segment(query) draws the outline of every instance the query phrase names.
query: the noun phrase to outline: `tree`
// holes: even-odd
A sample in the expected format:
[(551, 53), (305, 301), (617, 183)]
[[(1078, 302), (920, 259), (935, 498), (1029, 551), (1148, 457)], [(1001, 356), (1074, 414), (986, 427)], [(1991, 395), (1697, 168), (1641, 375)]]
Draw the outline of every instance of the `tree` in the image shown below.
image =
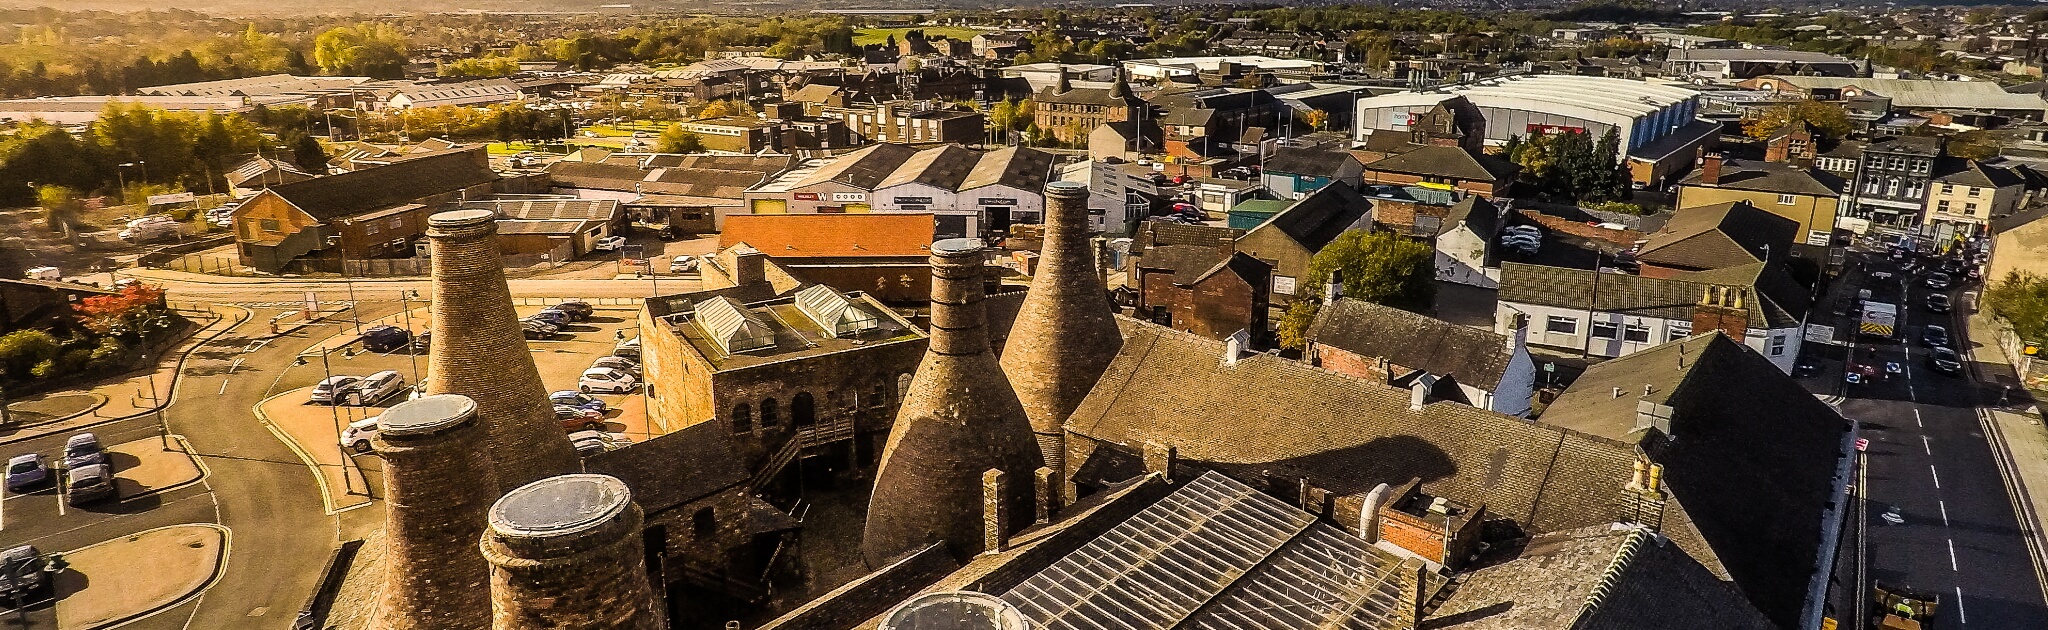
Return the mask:
[(750, 115), (754, 113), (750, 105), (732, 99), (721, 99), (708, 102), (697, 112), (697, 117), (701, 119), (710, 119), (741, 115)]
[(163, 310), (164, 291), (161, 287), (137, 283), (131, 285), (112, 295), (85, 298), (73, 305), (78, 320), (87, 329), (103, 335), (139, 337), (153, 318)]
[[(1343, 296), (1417, 312), (1431, 308), (1435, 297), (1434, 253), (1430, 246), (1387, 232), (1352, 230), (1343, 233), (1313, 256), (1300, 286), (1321, 287), (1327, 284), (1333, 272), (1341, 277)], [(1283, 347), (1301, 347), (1307, 329), (1319, 307), (1315, 302), (1318, 298), (1308, 298), (1289, 308), (1280, 323), (1280, 342)]]
[(1314, 130), (1321, 131), (1325, 130), (1329, 120), (1330, 114), (1326, 111), (1318, 109), (1311, 109), (1305, 113), (1303, 117), (1305, 122)]
[(53, 232), (62, 231), (68, 227), (77, 227), (80, 223), (79, 216), (83, 209), (83, 204), (75, 190), (61, 185), (44, 185), (37, 188), (38, 203), (44, 210), (45, 227)]
[(663, 132), (657, 140), (656, 151), (663, 153), (695, 153), (704, 151), (701, 135), (687, 130), (676, 124), (672, 124)]
[(315, 38), (314, 59), (322, 70), (332, 74), (361, 75), (383, 78), (398, 78), (402, 76), (409, 46), (407, 38), (391, 25), (379, 23), (363, 23), (342, 27), (337, 27), (321, 33)]
[(1795, 121), (1803, 121), (1813, 126), (1825, 139), (1838, 139), (1848, 134), (1854, 129), (1841, 105), (1818, 101), (1800, 101), (1763, 110), (1752, 118), (1743, 122), (1743, 134), (1755, 139), (1765, 140), (1777, 133), (1782, 127)]
[(313, 174), (325, 174), (327, 170), (327, 157), (318, 140), (309, 134), (299, 133), (294, 140), (287, 140), (287, 146), (291, 147), (292, 153), (292, 162), (297, 165), (300, 169)]
[(29, 375), (34, 367), (57, 356), (60, 346), (55, 337), (46, 331), (34, 329), (24, 329), (0, 336), (0, 371), (4, 371), (6, 375), (17, 379)]
[(2048, 342), (2048, 279), (2032, 273), (2012, 272), (1985, 291), (1984, 304), (1994, 314), (2008, 321), (2021, 339), (2036, 344)]

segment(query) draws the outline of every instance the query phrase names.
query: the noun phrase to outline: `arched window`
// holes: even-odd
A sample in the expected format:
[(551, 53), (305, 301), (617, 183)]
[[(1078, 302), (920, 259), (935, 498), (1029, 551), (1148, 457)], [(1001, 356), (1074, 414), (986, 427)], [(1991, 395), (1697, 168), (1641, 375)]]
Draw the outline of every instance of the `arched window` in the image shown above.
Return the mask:
[(745, 403), (739, 403), (734, 406), (731, 420), (734, 433), (745, 433), (752, 431), (752, 424), (751, 411), (749, 405)]
[(778, 413), (778, 405), (776, 399), (772, 398), (768, 398), (761, 402), (760, 407), (760, 422), (761, 426), (766, 427), (776, 426), (779, 422)]
[(792, 421), (795, 426), (801, 427), (813, 424), (816, 419), (816, 412), (812, 395), (808, 392), (801, 392), (792, 399), (791, 406)]
[(908, 390), (912, 381), (912, 375), (909, 373), (902, 373), (897, 380), (897, 391), (896, 398), (900, 400), (907, 396)]

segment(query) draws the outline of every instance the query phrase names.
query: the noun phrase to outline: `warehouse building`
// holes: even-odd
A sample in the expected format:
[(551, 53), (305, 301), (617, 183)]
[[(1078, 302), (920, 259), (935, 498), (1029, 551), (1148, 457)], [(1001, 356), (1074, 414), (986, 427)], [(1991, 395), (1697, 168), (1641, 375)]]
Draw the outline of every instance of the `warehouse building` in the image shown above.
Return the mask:
[(1462, 98), (1479, 115), (1484, 145), (1501, 146), (1512, 136), (1579, 131), (1599, 137), (1611, 129), (1616, 130), (1638, 186), (1661, 186), (1664, 179), (1690, 165), (1696, 147), (1714, 140), (1718, 127), (1698, 120), (1701, 104), (1700, 94), (1693, 90), (1624, 79), (1563, 75), (1533, 75), (1501, 78), (1419, 92), (1400, 92), (1357, 100), (1357, 140), (1366, 141), (1376, 133), (1410, 134), (1410, 126), (1436, 106)]

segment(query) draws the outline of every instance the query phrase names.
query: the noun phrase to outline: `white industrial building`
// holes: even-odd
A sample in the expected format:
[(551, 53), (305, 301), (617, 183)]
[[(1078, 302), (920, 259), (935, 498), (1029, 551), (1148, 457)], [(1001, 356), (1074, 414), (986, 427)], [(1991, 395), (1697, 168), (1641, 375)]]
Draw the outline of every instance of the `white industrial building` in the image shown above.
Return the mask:
[(1358, 140), (1378, 131), (1408, 132), (1410, 122), (1440, 103), (1461, 95), (1480, 111), (1484, 122), (1485, 144), (1498, 146), (1512, 136), (1527, 137), (1537, 132), (1584, 131), (1598, 137), (1615, 127), (1625, 150), (1631, 151), (1650, 144), (1694, 121), (1701, 106), (1698, 91), (1625, 79), (1567, 75), (1531, 75), (1500, 78), (1420, 92), (1400, 92), (1357, 100)]

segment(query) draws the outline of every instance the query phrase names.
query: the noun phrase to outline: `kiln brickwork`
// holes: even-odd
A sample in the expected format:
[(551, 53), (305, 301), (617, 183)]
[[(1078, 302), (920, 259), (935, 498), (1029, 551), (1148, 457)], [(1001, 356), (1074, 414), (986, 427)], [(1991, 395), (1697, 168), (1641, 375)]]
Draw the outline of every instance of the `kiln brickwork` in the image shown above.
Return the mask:
[(1063, 472), (1063, 425), (1116, 355), (1122, 341), (1101, 278), (1096, 272), (1092, 247), (1087, 235), (1087, 187), (1073, 182), (1054, 182), (1046, 186), (1047, 214), (1039, 267), (1020, 310), (1000, 363), (1026, 412), (1045, 461), (1056, 472)]
[[(892, 558), (941, 541), (955, 558), (962, 561), (982, 552), (981, 476), (990, 469), (1002, 470), (1013, 478), (1024, 479), (1044, 464), (1025, 411), (990, 350), (983, 286), (985, 249), (978, 239), (949, 239), (932, 244), (933, 283), (931, 333), (927, 352), (899, 406), (898, 415), (883, 454), (867, 516), (862, 550), (869, 567), (884, 567)], [(1031, 484), (1017, 483), (1006, 488), (1009, 514), (1031, 514)]]
[(461, 394), (474, 400), (483, 425), (494, 475), (501, 491), (543, 478), (580, 469), (577, 457), (556, 417), (529, 351), (511, 301), (496, 237), (495, 215), (488, 210), (460, 210), (431, 216), (428, 235), (432, 243), (433, 333), (427, 388), (428, 394)]
[(493, 630), (566, 630), (570, 629), (655, 630), (668, 628), (665, 614), (648, 579), (644, 556), (642, 511), (623, 482), (606, 475), (570, 474), (540, 480), (505, 493), (489, 510), (489, 527), (481, 541), (482, 554), (489, 561)]
[(474, 544), (483, 531), (491, 495), (475, 491), (476, 486), (495, 488), (474, 403), (463, 396), (437, 395), (400, 403), (381, 415), (373, 443), (383, 463), (386, 510), (385, 580), (378, 604), (378, 628), (389, 630), (458, 630), (487, 628), (490, 608), (486, 565)]

